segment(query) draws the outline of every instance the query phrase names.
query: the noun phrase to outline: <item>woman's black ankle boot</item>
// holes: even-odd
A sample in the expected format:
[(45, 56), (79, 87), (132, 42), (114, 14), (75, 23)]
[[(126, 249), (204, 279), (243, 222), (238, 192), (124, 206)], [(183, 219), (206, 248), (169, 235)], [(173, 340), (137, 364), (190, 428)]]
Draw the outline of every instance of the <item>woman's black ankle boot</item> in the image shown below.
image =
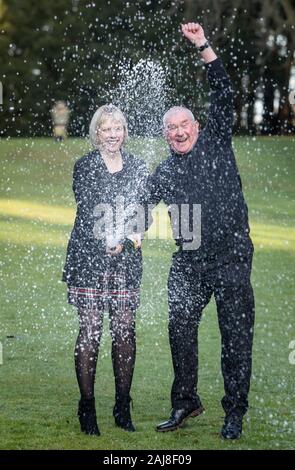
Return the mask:
[(97, 423), (95, 404), (95, 398), (91, 399), (80, 399), (79, 403), (78, 412), (79, 422), (80, 420), (81, 431), (88, 435), (94, 435), (99, 436), (100, 432)]
[(128, 395), (127, 397), (117, 397), (113, 411), (113, 417), (114, 415), (116, 425), (127, 431), (132, 432), (136, 431), (131, 419), (130, 409), (130, 405), (131, 399)]

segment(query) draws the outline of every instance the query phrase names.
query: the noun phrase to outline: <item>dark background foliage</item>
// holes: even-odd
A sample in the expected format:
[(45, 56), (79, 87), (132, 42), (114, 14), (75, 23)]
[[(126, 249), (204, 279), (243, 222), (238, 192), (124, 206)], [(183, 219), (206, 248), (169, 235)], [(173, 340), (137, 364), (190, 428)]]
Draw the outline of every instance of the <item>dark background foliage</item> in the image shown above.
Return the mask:
[[(66, 101), (71, 109), (70, 134), (80, 136), (87, 135), (89, 121), (96, 108), (110, 99), (119, 79), (118, 64), (126, 60), (130, 67), (143, 58), (150, 58), (164, 64), (167, 71), (167, 82), (174, 91), (174, 102), (185, 104), (202, 120), (206, 109), (207, 89), (204, 83), (205, 73), (202, 63), (194, 50), (180, 35), (180, 22), (198, 20), (204, 27), (207, 35), (213, 46), (221, 56), (234, 83), (236, 114), (235, 132), (271, 134), (290, 133), (294, 131), (294, 107), (289, 103), (290, 77), (294, 74), (295, 14), (295, 0), (201, 0), (138, 0), (127, 2), (119, 0), (106, 1), (98, 0), (60, 0), (56, 2), (45, 0), (0, 0), (0, 47), (1, 69), (0, 77), (3, 87), (3, 104), (1, 108), (1, 136), (38, 136), (51, 134), (51, 123), (50, 110), (55, 101), (61, 99)], [(254, 118), (257, 100), (263, 105), (262, 121), (258, 124)], [(140, 134), (145, 131), (140, 127), (136, 133)]]

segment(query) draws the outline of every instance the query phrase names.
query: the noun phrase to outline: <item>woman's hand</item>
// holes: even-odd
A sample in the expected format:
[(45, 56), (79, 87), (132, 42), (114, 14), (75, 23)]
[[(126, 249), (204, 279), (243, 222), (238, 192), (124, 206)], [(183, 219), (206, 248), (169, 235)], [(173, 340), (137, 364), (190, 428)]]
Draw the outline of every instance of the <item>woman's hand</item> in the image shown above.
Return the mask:
[[(129, 235), (128, 235), (127, 239), (128, 239), (133, 243), (133, 247), (135, 250), (141, 247), (141, 242), (142, 242), (140, 233), (133, 233)], [(124, 248), (124, 245), (119, 243), (117, 245), (113, 246), (108, 245), (107, 248), (107, 253), (112, 256), (115, 256), (121, 253)]]
[(134, 246), (136, 249), (141, 247), (142, 240), (141, 238), (141, 234), (139, 233), (133, 233), (129, 235), (128, 234), (128, 238), (134, 243)]
[(107, 253), (112, 256), (115, 256), (121, 253), (123, 249), (123, 245), (119, 244), (118, 244), (114, 247), (107, 247)]

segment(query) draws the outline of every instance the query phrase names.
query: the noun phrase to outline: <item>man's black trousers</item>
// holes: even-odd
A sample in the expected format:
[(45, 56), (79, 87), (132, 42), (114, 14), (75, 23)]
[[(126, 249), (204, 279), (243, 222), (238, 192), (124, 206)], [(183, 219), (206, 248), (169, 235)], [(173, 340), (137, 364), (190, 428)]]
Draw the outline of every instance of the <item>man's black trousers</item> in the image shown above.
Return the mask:
[(250, 278), (252, 258), (252, 251), (247, 257), (231, 259), (227, 258), (227, 262), (195, 263), (189, 252), (179, 252), (174, 255), (168, 281), (169, 319), (169, 336), (174, 372), (174, 380), (171, 392), (172, 408), (197, 408), (200, 404), (200, 400), (197, 394), (198, 368), (198, 327), (202, 312), (213, 294), (216, 302), (221, 340), (221, 365), (224, 382), (225, 395), (222, 400), (222, 405), (226, 414), (234, 412), (244, 416), (248, 407), (248, 395), (250, 386), (254, 317), (254, 298)]

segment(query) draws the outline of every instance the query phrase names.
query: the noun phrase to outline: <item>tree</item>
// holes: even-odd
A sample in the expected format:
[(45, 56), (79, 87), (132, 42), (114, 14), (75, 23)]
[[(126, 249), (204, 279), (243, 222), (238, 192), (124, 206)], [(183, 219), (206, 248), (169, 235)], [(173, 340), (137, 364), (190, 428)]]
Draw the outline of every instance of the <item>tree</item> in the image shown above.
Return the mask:
[(168, 83), (175, 92), (175, 104), (186, 104), (202, 121), (206, 114), (207, 92), (204, 67), (196, 55), (193, 47), (180, 37), (180, 22), (198, 20), (205, 26), (209, 39), (222, 57), (234, 84), (236, 113), (235, 132), (257, 132), (257, 126), (254, 120), (256, 99), (263, 99), (264, 111), (261, 131), (265, 133), (292, 132), (292, 109), (287, 98), (291, 71), (294, 64), (294, 32), (295, 0), (205, 0), (201, 2), (189, 0), (137, 0), (130, 2), (119, 0), (60, 0), (54, 3), (43, 0), (0, 0), (0, 52), (2, 60), (1, 79), (3, 84), (4, 98), (1, 114), (3, 120), (2, 135), (51, 135), (50, 110), (54, 101), (65, 100), (71, 108), (71, 118), (70, 131), (72, 135), (86, 135), (90, 118), (96, 108), (112, 98), (112, 92), (117, 86), (120, 79), (120, 66), (124, 61), (131, 69), (141, 58), (159, 61), (167, 72)]

